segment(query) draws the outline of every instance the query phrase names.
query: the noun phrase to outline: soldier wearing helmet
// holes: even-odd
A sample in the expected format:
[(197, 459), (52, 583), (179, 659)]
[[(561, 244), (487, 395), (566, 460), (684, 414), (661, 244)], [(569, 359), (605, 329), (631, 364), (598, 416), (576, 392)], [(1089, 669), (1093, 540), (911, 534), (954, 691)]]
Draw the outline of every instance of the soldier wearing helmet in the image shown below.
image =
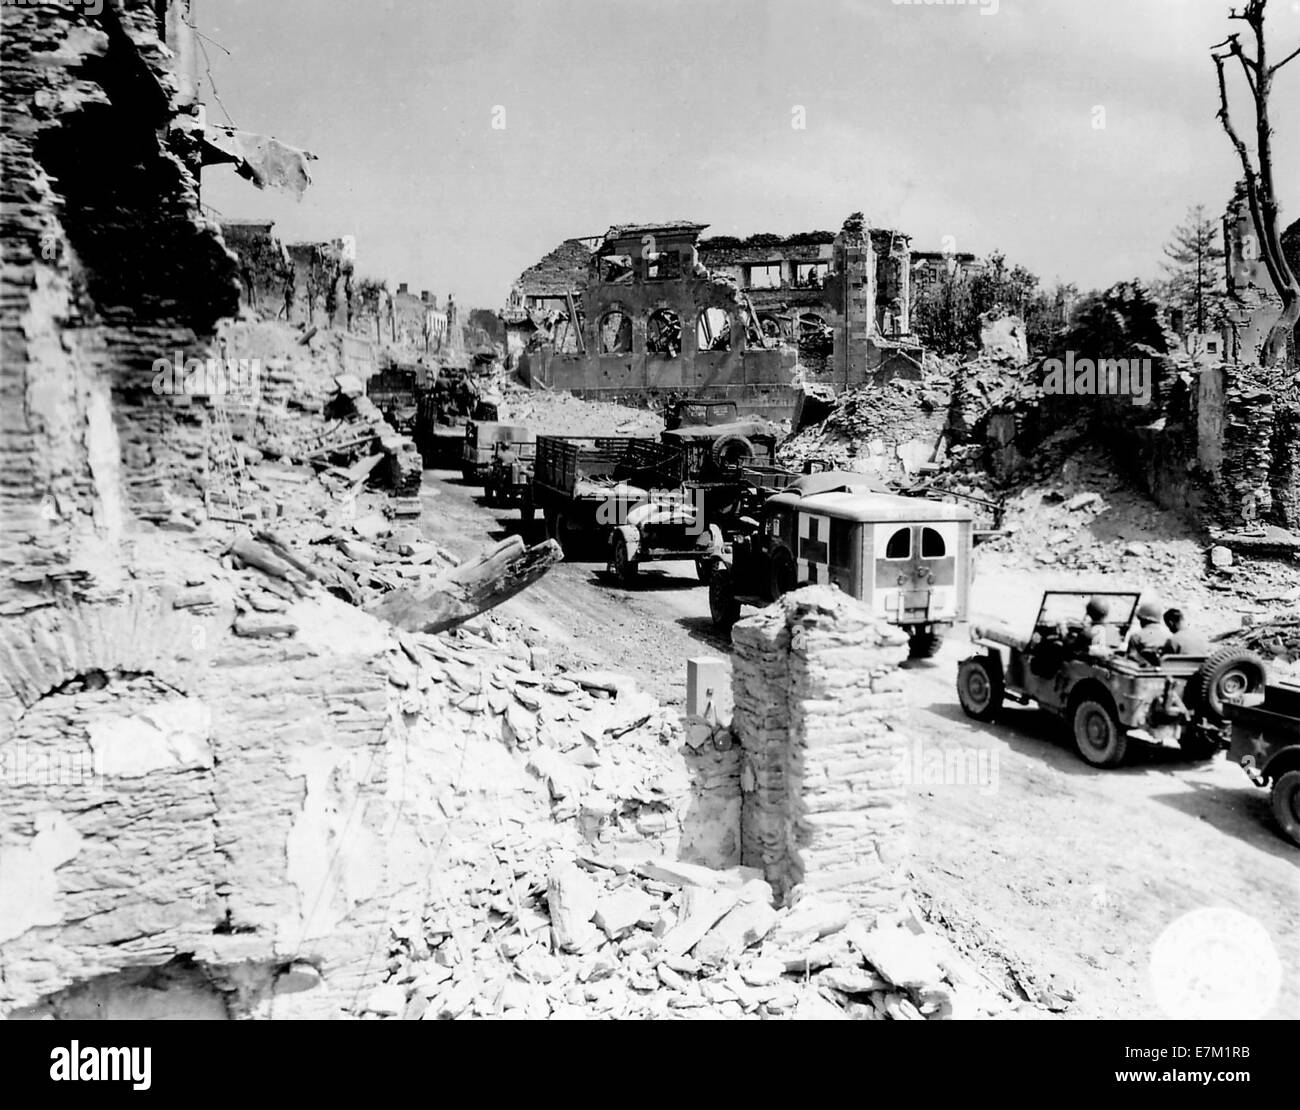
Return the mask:
[(1131, 634), (1128, 646), (1128, 653), (1131, 657), (1148, 662), (1158, 662), (1160, 656), (1169, 650), (1170, 642), (1170, 634), (1163, 622), (1164, 609), (1156, 600), (1148, 600), (1139, 605), (1136, 613), (1139, 628)]
[(1104, 597), (1092, 596), (1086, 604), (1085, 611), (1086, 615), (1081, 627), (1076, 628), (1067, 633), (1063, 626), (1061, 633), (1068, 646), (1075, 650), (1083, 651), (1094, 657), (1104, 657), (1112, 653), (1114, 647), (1110, 641), (1108, 626), (1104, 623), (1109, 614), (1109, 603)]

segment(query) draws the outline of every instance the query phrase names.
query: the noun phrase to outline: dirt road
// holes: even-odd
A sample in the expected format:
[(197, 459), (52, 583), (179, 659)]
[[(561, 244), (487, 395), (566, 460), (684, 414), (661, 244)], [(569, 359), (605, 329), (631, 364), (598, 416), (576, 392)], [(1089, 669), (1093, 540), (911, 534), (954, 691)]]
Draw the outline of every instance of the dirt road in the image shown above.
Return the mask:
[[(1022, 978), (1031, 995), (1043, 986), (1067, 1003), (1067, 1016), (1144, 1018), (1163, 1016), (1159, 998), (1184, 997), (1215, 959), (1244, 969), (1236, 978), (1244, 1012), (1257, 1012), (1276, 990), (1268, 1017), (1300, 1018), (1300, 851), (1279, 836), (1268, 812), (1267, 795), (1221, 757), (1209, 764), (1190, 763), (1177, 751), (1133, 743), (1129, 763), (1119, 770), (1097, 771), (1079, 760), (1056, 721), (1032, 709), (1008, 709), (997, 725), (979, 725), (962, 715), (952, 686), (966, 635), (958, 629), (935, 660), (911, 666), (912, 752), (907, 761), (915, 797), (914, 887), (935, 912), (1001, 964), (1023, 964)], [(557, 660), (631, 673), (666, 705), (683, 703), (687, 657), (729, 654), (729, 642), (712, 631), (706, 597), (688, 563), (646, 569), (634, 590), (614, 586), (596, 563), (565, 563), (502, 610), (551, 636)], [(518, 511), (489, 510), (449, 472), (426, 473), (425, 534), (460, 556), (519, 528)], [(1237, 937), (1199, 937), (1176, 925), (1160, 948), (1162, 966), (1172, 950), (1188, 981), (1151, 975), (1153, 944), (1184, 915), (1208, 907), (1228, 907), (1245, 917)], [(1031, 584), (986, 573), (977, 576), (974, 608), (994, 611), (1033, 592)]]

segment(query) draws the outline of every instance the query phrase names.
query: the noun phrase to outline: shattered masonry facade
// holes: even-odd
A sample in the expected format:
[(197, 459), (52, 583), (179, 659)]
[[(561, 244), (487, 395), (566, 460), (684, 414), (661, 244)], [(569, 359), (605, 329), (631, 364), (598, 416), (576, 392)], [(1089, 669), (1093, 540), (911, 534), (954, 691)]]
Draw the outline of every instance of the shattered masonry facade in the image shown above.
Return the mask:
[[(746, 410), (780, 418), (794, 413), (796, 364), (806, 379), (846, 388), (897, 375), (919, 375), (920, 346), (910, 340), (910, 252), (906, 235), (867, 227), (855, 216), (837, 236), (816, 232), (785, 238), (757, 236), (745, 241), (699, 239), (705, 225), (686, 222), (614, 226), (599, 241), (567, 240), (519, 278), (502, 315), (511, 355), (526, 382), (609, 400), (642, 400), (676, 391), (736, 400)], [(820, 330), (828, 339), (826, 351), (818, 353), (805, 339)]]
[[(168, 1017), (260, 1012), (273, 998), (281, 1013), (335, 1014), (345, 1010), (384, 934), (401, 853), (413, 845), (395, 821), (388, 783), (403, 745), (391, 717), (384, 647), (354, 635), (323, 643), (235, 637), (235, 600), (211, 555), (180, 543), (197, 519), (210, 456), (209, 403), (153, 391), (155, 359), (215, 356), (218, 320), (238, 314), (241, 285), (238, 261), (200, 210), (185, 83), (159, 38), (158, 4), (124, 0), (93, 16), (77, 5), (7, 7), (0, 61), (4, 138), (0, 396), (0, 512), (7, 524), (0, 542), (0, 848), (0, 1012), (101, 991), (111, 1000), (130, 977), (182, 975), (185, 989), (167, 993)], [(289, 365), (268, 369), (268, 387), (249, 420), (291, 423), (304, 391)], [(294, 960), (309, 964), (320, 987), (281, 999), (276, 985)], [(50, 778), (23, 768), (88, 766), (103, 773)]]
[(833, 892), (861, 910), (895, 910), (905, 892), (909, 834), (905, 786), (896, 779), (897, 751), (906, 746), (904, 680), (898, 664), (903, 637), (895, 629), (876, 620), (867, 607), (830, 588), (813, 586), (791, 593), (763, 612), (736, 624), (733, 633), (734, 730), (742, 746), (741, 863), (760, 868), (781, 899), (797, 887)]

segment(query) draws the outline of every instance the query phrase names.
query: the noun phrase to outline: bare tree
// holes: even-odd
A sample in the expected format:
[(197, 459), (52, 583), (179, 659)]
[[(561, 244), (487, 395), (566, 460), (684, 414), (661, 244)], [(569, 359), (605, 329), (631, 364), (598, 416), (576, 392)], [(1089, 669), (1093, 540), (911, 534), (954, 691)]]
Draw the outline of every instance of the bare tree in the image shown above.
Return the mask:
[[(1269, 100), (1273, 82), (1279, 70), (1300, 55), (1300, 46), (1271, 67), (1267, 60), (1265, 28), (1266, 0), (1248, 0), (1243, 9), (1230, 9), (1229, 19), (1244, 21), (1251, 29), (1255, 48), (1253, 57), (1243, 47), (1237, 33), (1210, 49), (1218, 77), (1220, 97), (1219, 117), (1241, 160), (1251, 215), (1260, 243), (1260, 251), (1268, 273), (1281, 298), (1284, 308), (1260, 354), (1265, 365), (1271, 365), (1284, 357), (1289, 342), (1294, 350), (1300, 328), (1300, 280), (1292, 269), (1282, 249), (1278, 224), (1279, 208), (1273, 180), (1272, 151), (1273, 132), (1269, 114)], [(1230, 58), (1238, 59), (1253, 100), (1256, 128), (1255, 160), (1232, 123), (1225, 68)]]

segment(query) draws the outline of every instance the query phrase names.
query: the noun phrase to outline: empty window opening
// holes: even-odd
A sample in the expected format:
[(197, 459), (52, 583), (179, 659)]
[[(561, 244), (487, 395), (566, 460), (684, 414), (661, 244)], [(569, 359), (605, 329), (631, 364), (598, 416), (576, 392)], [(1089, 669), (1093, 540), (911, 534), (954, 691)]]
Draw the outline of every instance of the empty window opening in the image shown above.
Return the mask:
[(679, 315), (671, 309), (663, 308), (654, 311), (647, 320), (646, 343), (646, 353), (665, 355), (669, 357), (677, 357), (681, 349), (681, 321)]
[(698, 318), (697, 329), (697, 349), (703, 351), (724, 351), (731, 349), (731, 322), (728, 313), (719, 308), (713, 307), (701, 311)]
[(747, 287), (753, 289), (764, 289), (779, 288), (781, 284), (781, 265), (778, 261), (773, 263), (752, 265), (748, 267), (747, 276)]
[(601, 354), (623, 354), (630, 353), (632, 349), (632, 335), (631, 318), (619, 310), (610, 310), (601, 319), (599, 330)]

